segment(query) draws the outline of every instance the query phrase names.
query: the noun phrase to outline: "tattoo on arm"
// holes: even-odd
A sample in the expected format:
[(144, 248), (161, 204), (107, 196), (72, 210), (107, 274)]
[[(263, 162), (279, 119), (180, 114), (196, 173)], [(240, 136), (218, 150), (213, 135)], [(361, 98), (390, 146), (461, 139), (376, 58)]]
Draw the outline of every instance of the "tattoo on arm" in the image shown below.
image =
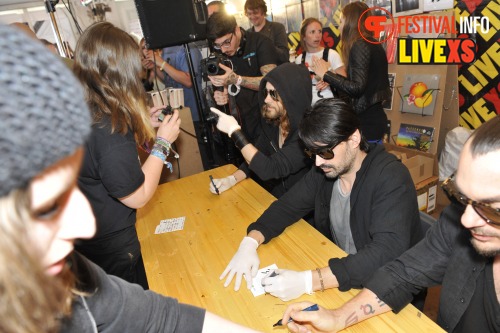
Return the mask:
[(377, 297), (376, 296), (377, 302), (379, 305), (379, 307), (382, 307), (386, 305), (386, 303)]
[(364, 305), (362, 305), (361, 304), (360, 309), (363, 311), (364, 315), (369, 315), (375, 313), (375, 312), (372, 307), (372, 305), (368, 304)]
[(275, 64), (270, 64), (259, 67), (262, 74), (262, 76), (256, 77), (242, 77), (242, 86), (249, 89), (256, 90), (256, 92), (259, 88), (260, 82), (263, 77), (264, 76), (270, 71), (274, 68), (277, 67)]
[(356, 312), (352, 312), (347, 318), (345, 322), (345, 327), (349, 327), (349, 326), (353, 325), (358, 322), (358, 318)]

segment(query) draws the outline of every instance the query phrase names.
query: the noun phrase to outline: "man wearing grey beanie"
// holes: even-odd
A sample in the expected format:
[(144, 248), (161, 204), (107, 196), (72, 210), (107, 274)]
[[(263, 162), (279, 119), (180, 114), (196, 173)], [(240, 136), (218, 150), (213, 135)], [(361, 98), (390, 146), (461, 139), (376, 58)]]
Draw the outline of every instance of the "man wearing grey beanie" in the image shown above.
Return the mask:
[[(90, 132), (90, 117), (81, 86), (61, 61), (41, 44), (31, 40), (20, 31), (0, 25), (0, 169), (0, 333), (28, 332), (164, 332), (254, 332), (199, 308), (179, 303), (174, 299), (159, 295), (115, 277), (106, 275), (104, 271), (73, 250), (75, 239), (92, 237), (95, 232), (95, 221), (89, 203), (75, 184), (83, 156), (82, 147)], [(17, 59), (26, 59), (22, 63)]]

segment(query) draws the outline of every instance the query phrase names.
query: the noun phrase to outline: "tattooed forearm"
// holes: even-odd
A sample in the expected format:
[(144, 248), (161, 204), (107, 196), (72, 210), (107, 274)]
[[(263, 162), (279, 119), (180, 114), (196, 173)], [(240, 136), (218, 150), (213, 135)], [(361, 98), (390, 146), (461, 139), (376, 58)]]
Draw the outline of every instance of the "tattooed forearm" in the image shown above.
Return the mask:
[(382, 307), (386, 305), (386, 303), (377, 297), (376, 298), (377, 302), (379, 305), (379, 307)]
[(357, 312), (352, 312), (347, 318), (345, 322), (345, 327), (349, 327), (349, 326), (353, 325), (358, 322), (358, 317), (356, 313)]

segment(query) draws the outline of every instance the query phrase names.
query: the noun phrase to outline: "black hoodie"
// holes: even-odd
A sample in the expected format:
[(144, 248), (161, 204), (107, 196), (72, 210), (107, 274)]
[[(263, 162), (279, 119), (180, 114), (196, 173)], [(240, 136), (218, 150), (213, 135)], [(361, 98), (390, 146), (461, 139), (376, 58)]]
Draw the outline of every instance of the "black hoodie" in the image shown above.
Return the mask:
[(280, 150), (279, 145), (279, 126), (266, 122), (265, 118), (261, 120), (262, 132), (254, 144), (258, 151), (248, 166), (244, 163), (239, 168), (254, 179), (275, 196), (279, 198), (283, 194), (289, 189), (310, 169), (313, 161), (305, 155), (303, 145), (298, 136), (299, 125), (307, 108), (311, 106), (312, 94), (312, 85), (309, 72), (305, 66), (289, 63), (285, 63), (272, 70), (261, 80), (259, 92), (259, 104), (261, 109), (264, 104), (264, 96), (262, 92), (268, 82), (272, 84), (282, 99), (290, 121), (290, 131)]

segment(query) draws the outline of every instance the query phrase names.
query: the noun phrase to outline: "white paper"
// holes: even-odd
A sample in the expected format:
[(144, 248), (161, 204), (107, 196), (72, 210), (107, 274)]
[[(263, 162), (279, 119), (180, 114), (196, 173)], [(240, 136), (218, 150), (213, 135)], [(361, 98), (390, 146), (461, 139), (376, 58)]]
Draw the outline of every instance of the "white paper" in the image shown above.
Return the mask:
[(155, 234), (159, 234), (167, 232), (171, 232), (181, 230), (183, 230), (184, 226), (185, 217), (179, 217), (177, 218), (173, 218), (169, 219), (161, 220), (159, 225), (157, 226), (155, 230)]
[(253, 278), (252, 283), (251, 291), (255, 298), (256, 297), (265, 294), (265, 292), (264, 288), (261, 283), (262, 278), (266, 276), (270, 271), (278, 269), (277, 264), (273, 264), (266, 267), (260, 269), (257, 274), (256, 277)]

